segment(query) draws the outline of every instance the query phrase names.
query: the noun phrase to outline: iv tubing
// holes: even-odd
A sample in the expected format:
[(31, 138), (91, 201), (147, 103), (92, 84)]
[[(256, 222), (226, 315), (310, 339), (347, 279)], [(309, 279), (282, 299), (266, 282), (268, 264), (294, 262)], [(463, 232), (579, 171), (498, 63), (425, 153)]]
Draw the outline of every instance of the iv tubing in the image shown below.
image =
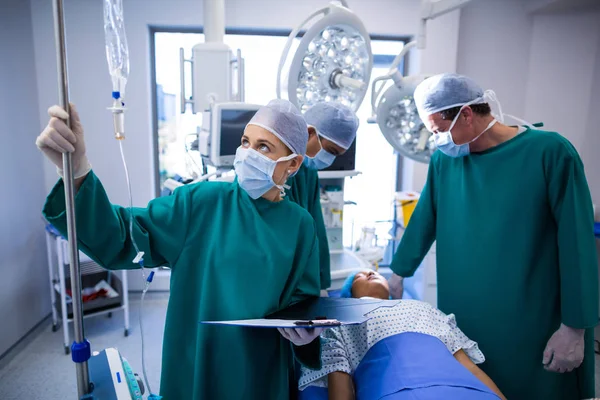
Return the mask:
[[(125, 172), (128, 189), (129, 197), (129, 209), (130, 213), (129, 226), (129, 231), (132, 242), (137, 254), (140, 252), (134, 237), (133, 232), (133, 208), (132, 193), (130, 179), (127, 165), (124, 154), (123, 147), (123, 141), (119, 139), (120, 150)], [(143, 273), (143, 267), (142, 270)]]
[(144, 337), (143, 320), (143, 310), (145, 295), (148, 289), (150, 282), (146, 279), (144, 290), (142, 291), (140, 308), (139, 319), (141, 339), (142, 355), (142, 370), (145, 384), (148, 389), (148, 393), (152, 395), (153, 393), (150, 387), (146, 370), (145, 355)]
[[(141, 300), (139, 318), (142, 353), (142, 371), (146, 387), (148, 389), (148, 393), (152, 394), (146, 371), (144, 338), (143, 321), (143, 308), (145, 296), (150, 284), (153, 274), (152, 272), (147, 280), (143, 267), (140, 263), (142, 276), (145, 282), (141, 297)], [(141, 253), (140, 252), (133, 234), (133, 206), (131, 184), (127, 165), (123, 149), (123, 141), (119, 139), (120, 150), (126, 177), (129, 195), (129, 208), (130, 212), (129, 225), (130, 237), (137, 254)]]

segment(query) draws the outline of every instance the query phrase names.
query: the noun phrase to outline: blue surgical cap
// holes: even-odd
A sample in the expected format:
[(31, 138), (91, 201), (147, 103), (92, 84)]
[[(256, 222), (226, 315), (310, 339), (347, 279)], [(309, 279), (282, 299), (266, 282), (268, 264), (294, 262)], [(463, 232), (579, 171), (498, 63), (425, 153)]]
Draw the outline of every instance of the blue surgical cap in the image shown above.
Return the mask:
[(444, 73), (427, 78), (416, 87), (414, 94), (414, 99), (420, 117), (424, 122), (427, 117), (435, 113), (455, 107), (462, 106), (483, 97), (484, 92), (478, 84), (468, 77), (452, 73)]
[(312, 126), (318, 131), (319, 135), (327, 139), (346, 150), (350, 147), (356, 136), (356, 133), (359, 125), (359, 121), (354, 112), (348, 107), (338, 103), (328, 102), (322, 102), (314, 105), (306, 111), (304, 116), (308, 125)]
[(276, 99), (270, 101), (267, 105), (260, 108), (253, 117), (248, 124), (257, 125), (267, 130), (272, 133), (284, 143), (293, 153), (304, 156), (306, 152), (308, 137), (307, 125), (300, 111), (290, 102), (286, 100)]
[(340, 293), (340, 297), (345, 298), (352, 298), (352, 286), (355, 278), (358, 272), (355, 272), (348, 276), (341, 289)]

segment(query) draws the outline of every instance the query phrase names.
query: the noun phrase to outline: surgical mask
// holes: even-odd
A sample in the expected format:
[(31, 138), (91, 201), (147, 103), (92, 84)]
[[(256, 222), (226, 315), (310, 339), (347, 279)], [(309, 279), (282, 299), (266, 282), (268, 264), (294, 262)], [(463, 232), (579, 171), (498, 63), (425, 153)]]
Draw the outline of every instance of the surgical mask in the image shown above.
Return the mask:
[(463, 108), (472, 104), (480, 104), (485, 98), (479, 98), (462, 106), (458, 113), (452, 122), (450, 128), (446, 131), (438, 133), (434, 135), (434, 142), (438, 149), (448, 156), (456, 158), (459, 157), (463, 157), (470, 154), (470, 143), (474, 142), (493, 126), (497, 121), (495, 117), (481, 133), (471, 140), (463, 144), (457, 145), (452, 138), (451, 131), (458, 120)]
[(307, 167), (317, 170), (321, 170), (326, 168), (332, 165), (335, 160), (336, 156), (323, 149), (321, 141), (319, 136), (317, 132), (317, 138), (319, 142), (320, 149), (314, 157), (309, 157), (308, 154), (305, 158), (305, 163)]
[(240, 187), (253, 199), (257, 199), (263, 195), (275, 186), (280, 190), (282, 197), (285, 196), (285, 191), (286, 185), (277, 185), (273, 179), (273, 174), (277, 163), (290, 160), (298, 156), (295, 154), (275, 160), (269, 158), (253, 149), (238, 147), (234, 162), (234, 167)]

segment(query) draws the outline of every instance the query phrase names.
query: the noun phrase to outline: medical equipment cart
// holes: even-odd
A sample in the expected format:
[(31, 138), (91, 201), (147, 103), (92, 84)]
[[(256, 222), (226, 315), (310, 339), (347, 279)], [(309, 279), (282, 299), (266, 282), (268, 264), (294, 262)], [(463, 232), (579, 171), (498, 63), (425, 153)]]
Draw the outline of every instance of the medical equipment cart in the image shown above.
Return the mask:
[[(46, 225), (46, 232), (52, 313), (52, 331), (56, 332), (58, 328), (59, 313), (63, 329), (65, 354), (69, 354), (71, 346), (69, 335), (69, 323), (73, 322), (72, 301), (66, 290), (70, 285), (70, 280), (68, 250), (68, 241), (51, 225)], [(83, 304), (83, 317), (86, 318), (108, 314), (111, 318), (113, 312), (123, 310), (124, 314), (124, 335), (129, 336), (129, 309), (127, 271), (107, 271), (84, 254), (79, 252), (81, 268), (81, 277), (83, 284), (87, 283), (93, 286), (104, 278), (118, 294), (118, 297), (94, 299)]]

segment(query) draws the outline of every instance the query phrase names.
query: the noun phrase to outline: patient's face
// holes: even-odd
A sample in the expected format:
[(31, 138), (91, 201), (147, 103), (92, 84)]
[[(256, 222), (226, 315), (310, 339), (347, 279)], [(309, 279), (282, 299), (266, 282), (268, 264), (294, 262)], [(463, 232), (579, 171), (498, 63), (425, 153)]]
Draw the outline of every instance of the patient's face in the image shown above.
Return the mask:
[(381, 275), (374, 271), (367, 270), (356, 274), (352, 287), (352, 298), (370, 297), (388, 300), (390, 295), (388, 283), (386, 279)]

